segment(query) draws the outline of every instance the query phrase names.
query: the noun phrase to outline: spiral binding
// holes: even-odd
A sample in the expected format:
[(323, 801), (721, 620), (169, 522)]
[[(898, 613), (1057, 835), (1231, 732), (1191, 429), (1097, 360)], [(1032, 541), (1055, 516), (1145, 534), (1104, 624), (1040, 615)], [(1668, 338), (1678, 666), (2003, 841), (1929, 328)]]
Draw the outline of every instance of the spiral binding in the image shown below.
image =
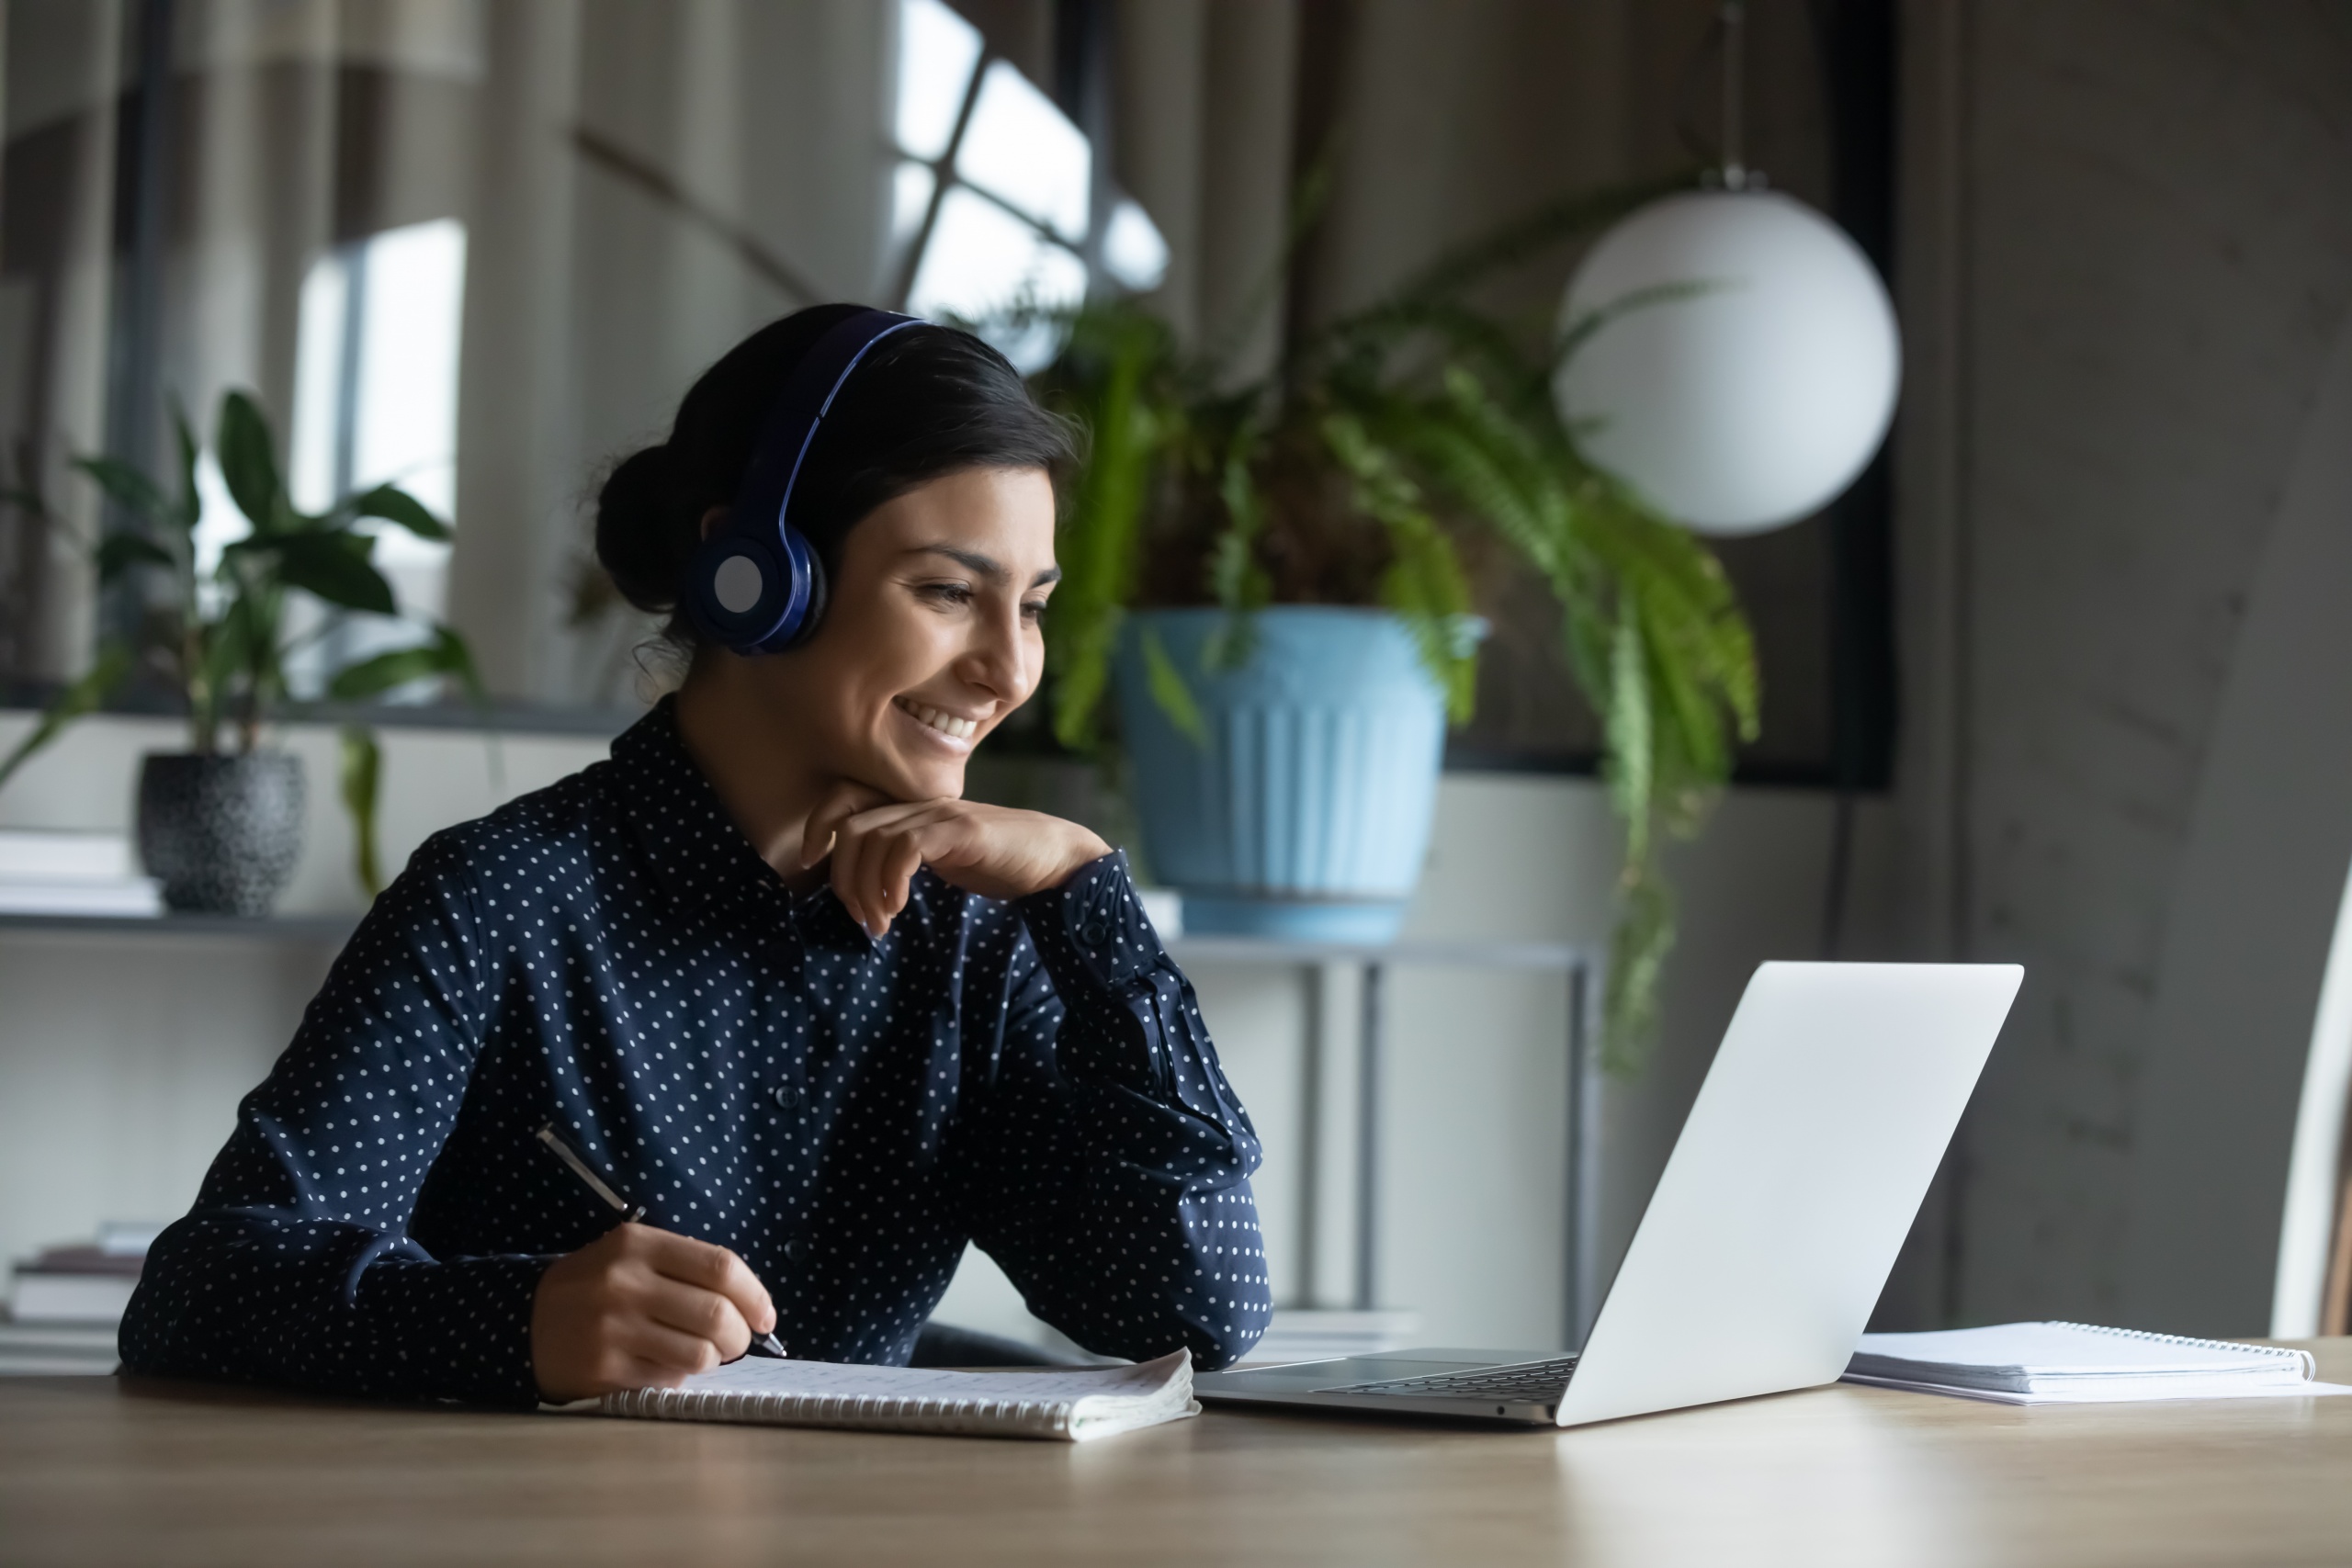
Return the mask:
[(2052, 1326), (2132, 1339), (2202, 1349), (2235, 1352), (2252, 1352), (2294, 1361), (2301, 1365), (2307, 1379), (2315, 1375), (2315, 1361), (2309, 1352), (2290, 1348), (2235, 1343), (2207, 1338), (2072, 1322), (2052, 1321)]
[(641, 1389), (605, 1396), (611, 1414), (650, 1418), (964, 1433), (1008, 1432), (1058, 1438), (1068, 1432), (1075, 1409), (1071, 1403), (678, 1389)]

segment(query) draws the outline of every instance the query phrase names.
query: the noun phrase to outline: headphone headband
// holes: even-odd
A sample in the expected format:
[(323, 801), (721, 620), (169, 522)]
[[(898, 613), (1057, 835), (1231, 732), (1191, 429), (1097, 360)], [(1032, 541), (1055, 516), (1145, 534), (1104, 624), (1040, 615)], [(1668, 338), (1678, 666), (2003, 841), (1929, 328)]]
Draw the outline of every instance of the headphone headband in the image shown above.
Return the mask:
[(822, 563), (788, 515), (797, 480), (820, 423), (854, 369), (879, 342), (907, 328), (930, 324), (920, 318), (877, 310), (864, 310), (828, 328), (793, 369), (768, 419), (722, 531), (700, 548), (689, 571), (685, 602), (703, 632), (741, 654), (783, 651), (812, 631), (824, 604), (825, 588)]

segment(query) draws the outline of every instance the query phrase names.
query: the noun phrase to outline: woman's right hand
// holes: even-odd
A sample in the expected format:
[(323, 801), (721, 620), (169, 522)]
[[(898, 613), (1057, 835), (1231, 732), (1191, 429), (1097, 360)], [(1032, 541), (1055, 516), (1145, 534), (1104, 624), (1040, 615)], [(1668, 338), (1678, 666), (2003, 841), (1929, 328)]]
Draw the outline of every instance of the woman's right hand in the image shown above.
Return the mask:
[(558, 1404), (631, 1388), (677, 1386), (685, 1377), (742, 1356), (754, 1336), (773, 1331), (776, 1316), (767, 1290), (739, 1256), (724, 1247), (639, 1224), (626, 1224), (548, 1267), (535, 1294), (531, 1327), (533, 1370), (543, 1399)]

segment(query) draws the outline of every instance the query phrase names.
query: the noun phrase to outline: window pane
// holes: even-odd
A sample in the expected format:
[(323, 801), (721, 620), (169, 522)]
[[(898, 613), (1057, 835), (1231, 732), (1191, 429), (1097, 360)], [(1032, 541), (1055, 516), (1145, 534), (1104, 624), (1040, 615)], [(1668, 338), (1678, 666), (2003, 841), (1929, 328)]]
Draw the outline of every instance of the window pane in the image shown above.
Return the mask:
[(894, 173), (892, 191), (891, 247), (893, 254), (903, 256), (905, 246), (913, 241), (931, 200), (935, 182), (932, 169), (923, 164), (907, 162), (899, 164)]
[(300, 292), (294, 401), (289, 456), (288, 491), (296, 506), (311, 513), (324, 510), (334, 499), (338, 478), (338, 427), (343, 394), (342, 381), (347, 331), (348, 272), (343, 254), (331, 253), (311, 265)]
[[(353, 486), (398, 482), (437, 515), (448, 519), (454, 509), (458, 362), (466, 237), (464, 226), (454, 220), (440, 220), (387, 231), (368, 241), (360, 323)], [(379, 558), (426, 543), (398, 530), (379, 548)]]
[[(951, 187), (945, 197), (910, 297), (910, 308), (922, 315), (954, 315), (978, 322), (1019, 303), (1056, 309), (1076, 304), (1085, 297), (1085, 266), (1072, 251), (1046, 240), (991, 202), (967, 190)], [(1048, 361), (1058, 344), (1052, 326), (990, 326), (986, 333), (991, 342), (1025, 373)]]
[(1145, 293), (1158, 287), (1165, 276), (1170, 255), (1163, 236), (1139, 205), (1130, 198), (1121, 198), (1114, 209), (1103, 233), (1102, 258), (1104, 266), (1126, 289)]
[(1010, 64), (999, 60), (989, 66), (956, 161), (956, 174), (1074, 243), (1083, 240), (1088, 228), (1091, 159), (1087, 137), (1044, 95)]
[[(466, 235), (464, 224), (447, 218), (390, 230), (342, 248), (312, 264), (300, 295), (289, 487), (297, 506), (320, 512), (344, 492), (386, 482), (399, 483), (442, 519), (451, 520), (455, 503), (459, 362)], [(375, 557), (408, 614), (438, 617), (446, 612), (447, 547), (390, 526), (381, 529)], [(201, 534), (209, 541), (224, 527), (243, 532), (232, 511), (208, 507)]]
[(905, 0), (900, 8), (896, 118), (897, 139), (901, 149), (915, 158), (931, 162), (944, 156), (981, 49), (980, 35), (973, 26), (937, 0)]

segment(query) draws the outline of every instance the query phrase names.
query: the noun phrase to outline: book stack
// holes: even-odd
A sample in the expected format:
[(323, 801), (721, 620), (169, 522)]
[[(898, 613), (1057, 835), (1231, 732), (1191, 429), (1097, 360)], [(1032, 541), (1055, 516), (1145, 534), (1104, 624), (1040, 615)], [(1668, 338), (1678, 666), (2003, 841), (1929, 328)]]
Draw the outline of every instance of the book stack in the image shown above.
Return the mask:
[(0, 1317), (0, 1375), (108, 1375), (119, 1364), (116, 1325), (63, 1324), (22, 1324)]
[(116, 1368), (118, 1327), (140, 1276), (147, 1248), (157, 1233), (155, 1225), (106, 1224), (95, 1242), (50, 1248), (14, 1266), (6, 1316), (0, 1316), (0, 1375), (107, 1374)]
[(103, 1226), (96, 1241), (48, 1248), (34, 1258), (18, 1262), (14, 1268), (8, 1304), (10, 1322), (19, 1325), (112, 1325), (119, 1322), (140, 1277), (148, 1247), (158, 1232), (155, 1226), (112, 1224)]
[(140, 874), (130, 841), (121, 834), (0, 829), (0, 913), (153, 918), (164, 912), (158, 882)]

